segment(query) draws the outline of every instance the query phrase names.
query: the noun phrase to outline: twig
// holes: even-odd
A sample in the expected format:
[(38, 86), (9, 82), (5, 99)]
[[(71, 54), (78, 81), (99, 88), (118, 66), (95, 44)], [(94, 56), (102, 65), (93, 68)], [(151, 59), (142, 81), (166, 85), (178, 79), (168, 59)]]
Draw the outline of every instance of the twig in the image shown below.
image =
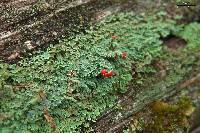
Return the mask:
[(198, 80), (200, 80), (200, 74), (199, 72), (196, 76), (178, 85), (178, 88), (181, 89), (185, 88), (189, 86)]

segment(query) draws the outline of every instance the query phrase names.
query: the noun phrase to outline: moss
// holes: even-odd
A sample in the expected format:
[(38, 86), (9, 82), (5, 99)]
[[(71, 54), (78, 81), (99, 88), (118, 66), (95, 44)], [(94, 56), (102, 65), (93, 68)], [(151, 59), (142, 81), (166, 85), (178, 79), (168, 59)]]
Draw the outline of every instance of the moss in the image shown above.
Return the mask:
[(144, 130), (147, 131), (157, 133), (166, 133), (177, 132), (177, 130), (182, 130), (183, 132), (187, 132), (189, 125), (188, 117), (191, 115), (194, 110), (194, 108), (191, 101), (188, 97), (182, 97), (178, 102), (177, 104), (169, 104), (164, 102), (158, 101), (154, 102), (150, 108), (151, 108), (151, 113), (149, 118), (147, 119), (149, 120), (144, 126)]
[(200, 98), (200, 88), (197, 92), (197, 94)]

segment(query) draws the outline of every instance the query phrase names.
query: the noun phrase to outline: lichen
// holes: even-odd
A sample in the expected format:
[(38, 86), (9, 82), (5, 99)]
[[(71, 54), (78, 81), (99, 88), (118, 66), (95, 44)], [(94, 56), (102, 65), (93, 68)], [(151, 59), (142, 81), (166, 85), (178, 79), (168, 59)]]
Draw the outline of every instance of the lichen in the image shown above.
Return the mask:
[[(51, 132), (51, 126), (55, 124), (57, 132), (76, 132), (87, 131), (90, 127), (90, 123), (94, 122), (106, 109), (114, 106), (118, 95), (124, 93), (127, 89), (127, 84), (132, 80), (131, 69), (131, 64), (134, 63), (137, 68), (138, 78), (132, 82), (141, 84), (148, 80), (147, 88), (153, 79), (149, 75), (157, 73), (151, 65), (152, 61), (156, 58), (162, 58), (173, 64), (166, 66), (167, 70), (171, 69), (168, 76), (165, 81), (161, 81), (158, 77), (154, 77), (153, 81), (160, 81), (157, 84), (150, 86), (154, 88), (150, 93), (144, 93), (145, 97), (139, 97), (140, 99), (148, 97), (154, 98), (153, 94), (161, 93), (159, 87), (161, 86), (165, 89), (175, 84), (184, 78), (185, 73), (190, 72), (192, 68), (188, 67), (194, 63), (197, 55), (191, 55), (191, 49), (186, 55), (185, 51), (180, 58), (172, 54), (167, 54), (163, 52), (160, 38), (168, 35), (178, 26), (175, 21), (166, 19), (164, 14), (157, 14), (149, 16), (142, 14), (135, 14), (131, 13), (121, 13), (104, 20), (94, 27), (91, 27), (85, 34), (81, 33), (73, 37), (67, 38), (55, 45), (50, 47), (45, 51), (38, 51), (39, 54), (30, 58), (26, 58), (16, 64), (1, 67), (1, 72), (4, 73), (8, 71), (9, 75), (3, 73), (3, 94), (7, 93), (9, 87), (10, 93), (1, 102), (1, 114), (5, 119), (1, 122), (1, 126), (12, 131), (37, 132)], [(170, 106), (160, 102), (156, 103), (165, 109), (155, 110), (159, 112), (161, 121), (165, 118), (163, 114), (169, 113), (169, 117), (175, 118), (170, 114), (180, 112), (182, 117), (178, 121), (182, 124), (183, 120), (182, 118), (186, 117), (186, 113), (179, 110), (179, 107), (185, 108), (190, 103), (179, 104), (175, 106)], [(101, 69), (112, 70), (116, 73), (114, 76), (107, 78), (100, 76)], [(126, 59), (121, 58), (121, 54), (125, 51), (128, 53)], [(117, 36), (119, 39), (113, 39), (112, 36)], [(161, 128), (160, 122), (158, 122), (158, 128)], [(44, 113), (45, 108), (49, 113)]]

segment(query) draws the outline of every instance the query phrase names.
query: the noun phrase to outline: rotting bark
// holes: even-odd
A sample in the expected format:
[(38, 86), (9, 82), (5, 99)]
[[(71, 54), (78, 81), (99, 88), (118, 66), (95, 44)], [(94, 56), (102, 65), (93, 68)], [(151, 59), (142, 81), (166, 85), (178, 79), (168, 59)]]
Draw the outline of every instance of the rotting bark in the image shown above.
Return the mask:
[(29, 52), (38, 47), (45, 47), (49, 43), (56, 41), (61, 38), (68, 36), (75, 32), (81, 31), (86, 27), (92, 22), (102, 18), (115, 12), (120, 9), (120, 4), (124, 3), (124, 1), (122, 2), (106, 0), (63, 0), (55, 1), (57, 0), (42, 2), (44, 1), (35, 0), (19, 1), (8, 0), (0, 2), (0, 52), (0, 59), (5, 61), (10, 62), (19, 58)]
[(120, 10), (128, 9), (132, 9), (136, 12), (151, 10), (157, 8), (165, 9), (171, 16), (175, 16), (177, 14), (184, 14), (184, 23), (186, 18), (189, 22), (188, 14), (197, 20), (200, 18), (198, 14), (199, 10), (197, 6), (193, 9), (180, 8), (176, 13), (172, 11), (177, 9), (174, 2), (169, 2), (166, 6), (162, 1), (158, 0), (156, 2), (152, 2), (132, 0), (53, 0), (49, 1), (33, 0), (27, 0), (23, 1), (19, 0), (4, 0), (0, 2), (0, 60), (3, 60), (7, 62), (12, 62), (19, 58), (24, 56), (28, 53), (38, 48), (44, 47), (48, 47), (50, 43), (56, 42), (60, 39), (71, 35), (80, 31), (84, 31), (84, 30), (90, 23), (103, 18)]

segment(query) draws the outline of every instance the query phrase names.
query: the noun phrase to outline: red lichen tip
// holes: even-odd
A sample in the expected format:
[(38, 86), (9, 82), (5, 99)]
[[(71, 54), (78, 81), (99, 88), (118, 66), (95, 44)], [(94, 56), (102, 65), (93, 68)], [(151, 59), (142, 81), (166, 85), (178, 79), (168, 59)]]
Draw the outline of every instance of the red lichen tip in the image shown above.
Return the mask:
[(114, 40), (118, 39), (118, 36), (112, 36), (113, 41)]
[(113, 75), (113, 70), (109, 71), (111, 72), (105, 74), (105, 77), (112, 77)]
[(127, 55), (127, 52), (122, 52), (122, 59), (126, 59)]
[(106, 69), (102, 69), (100, 72), (102, 76), (105, 76), (106, 74)]

